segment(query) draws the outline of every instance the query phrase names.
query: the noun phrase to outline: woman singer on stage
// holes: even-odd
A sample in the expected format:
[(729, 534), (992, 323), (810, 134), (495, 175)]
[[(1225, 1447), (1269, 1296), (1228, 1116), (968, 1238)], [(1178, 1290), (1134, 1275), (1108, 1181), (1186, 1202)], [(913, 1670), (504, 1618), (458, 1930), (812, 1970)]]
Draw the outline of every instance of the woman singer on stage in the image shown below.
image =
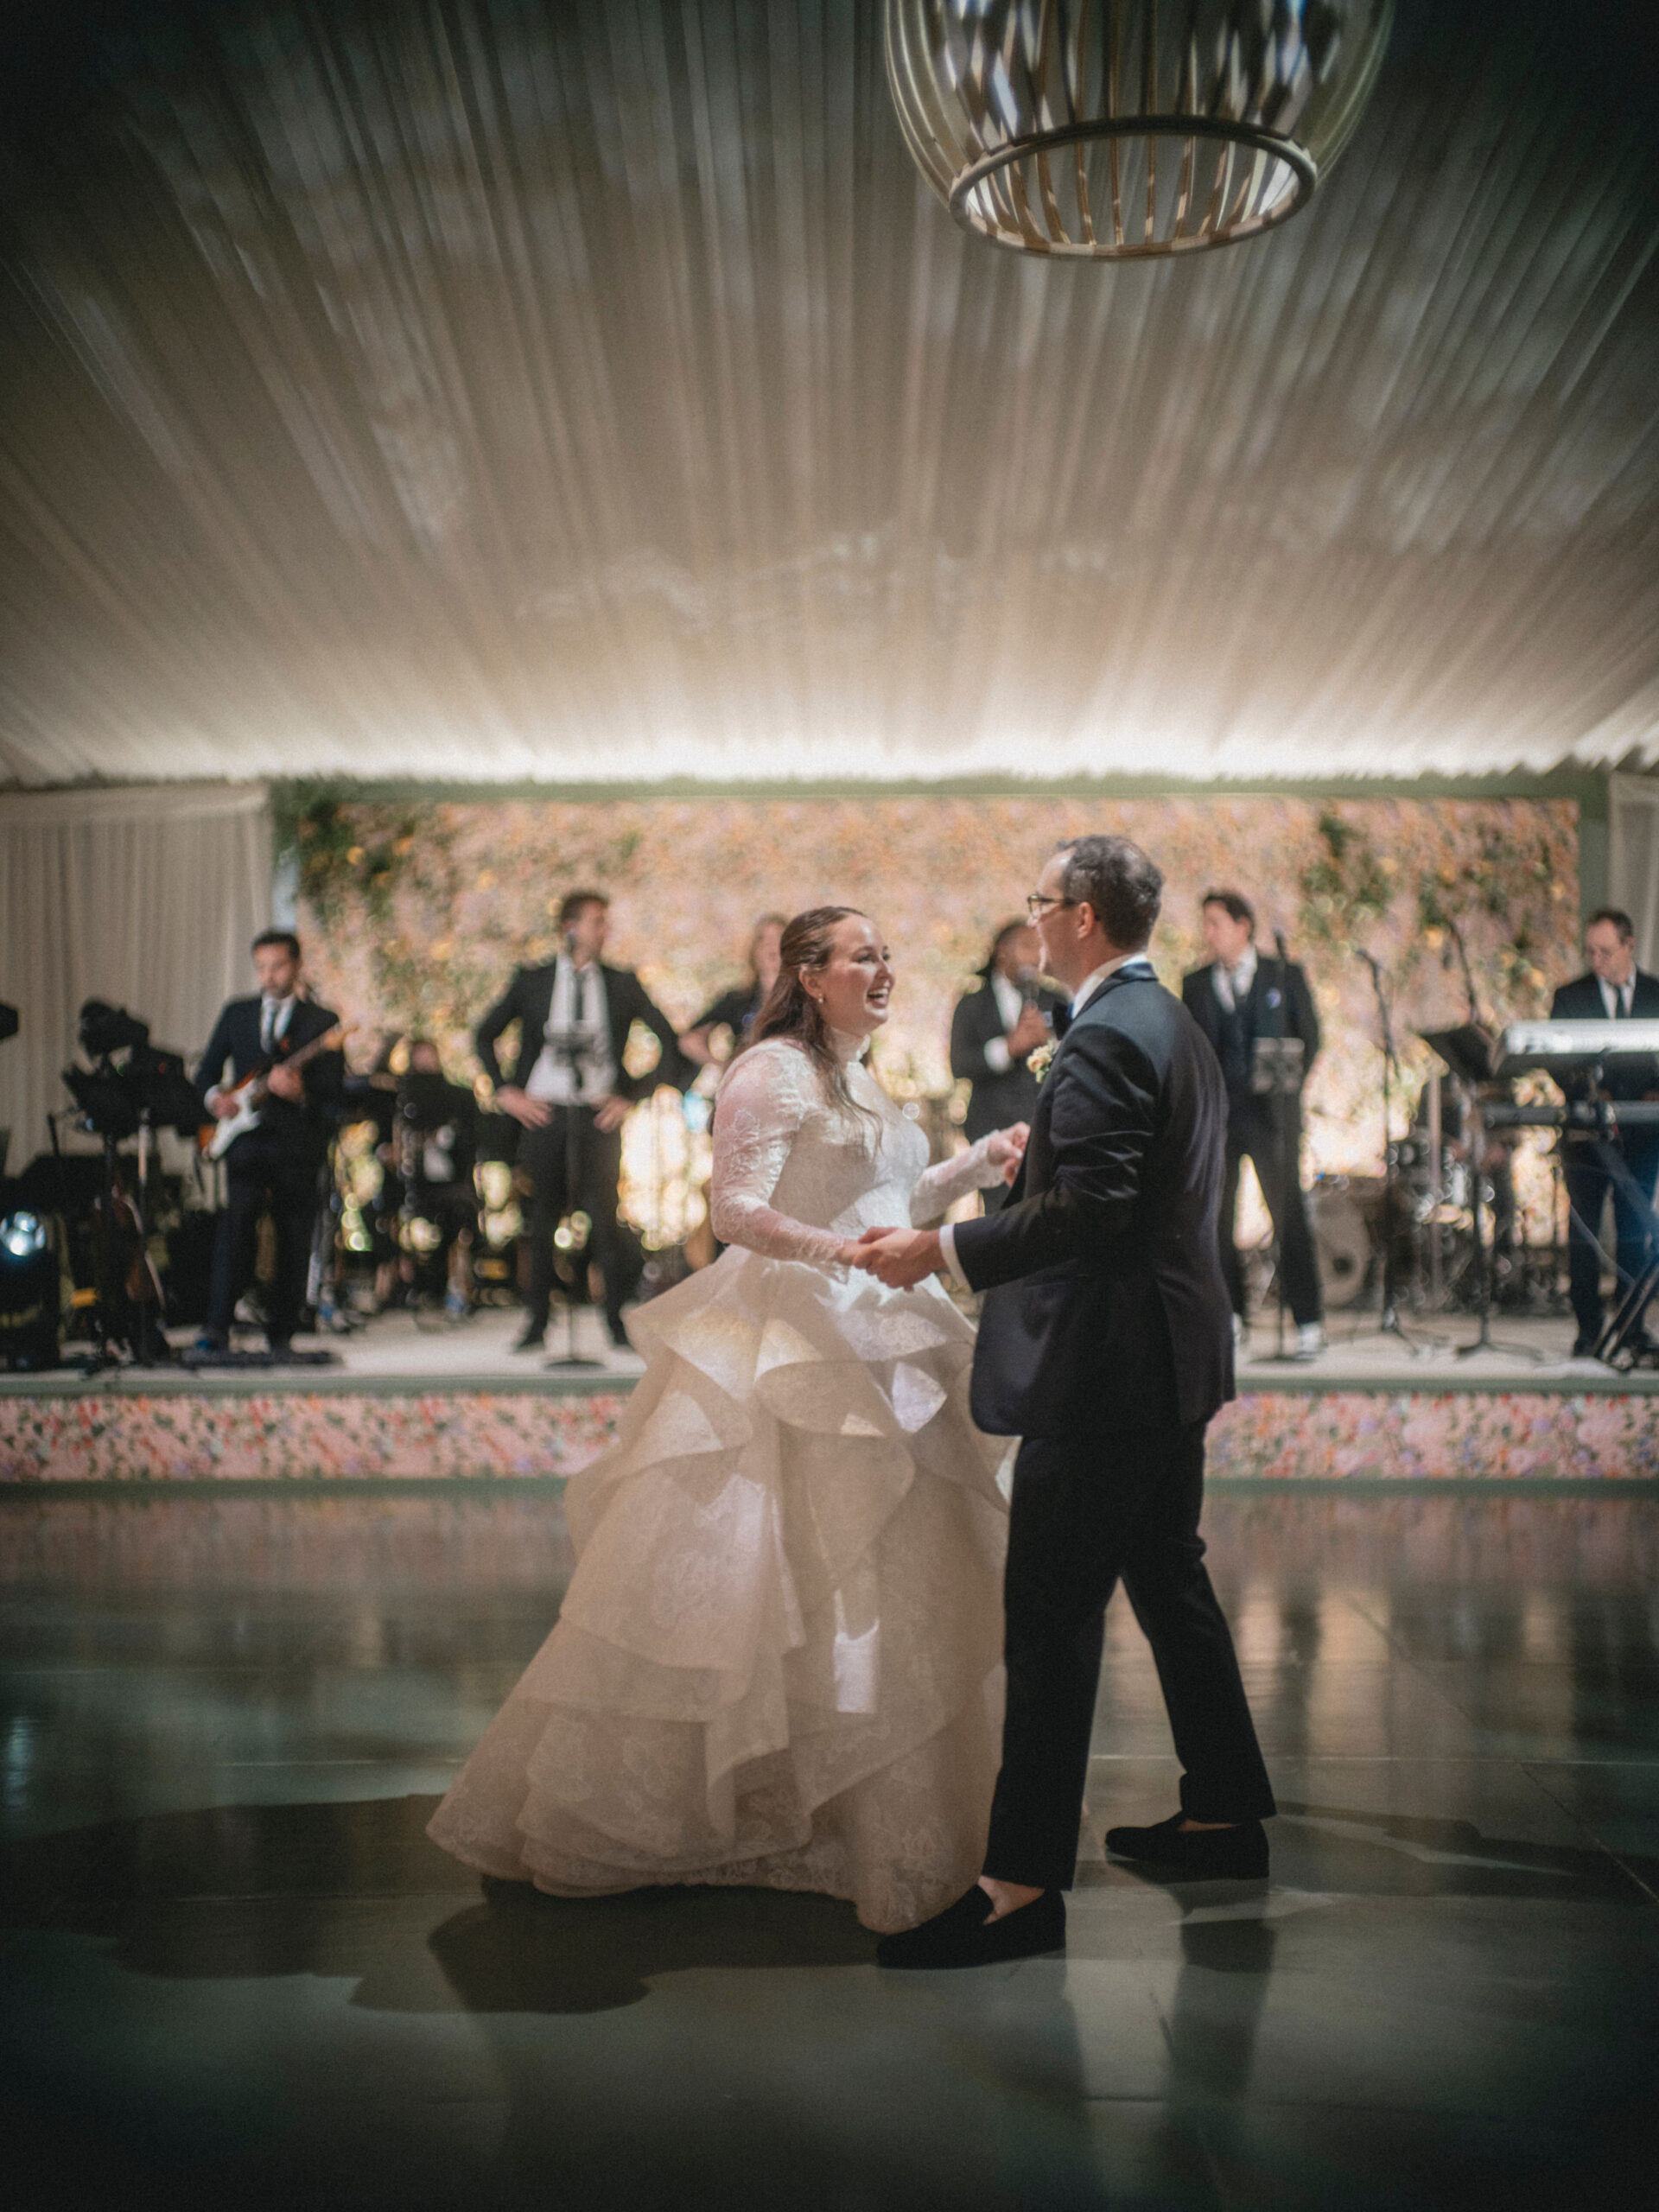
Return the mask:
[(579, 1560), (557, 1622), (431, 1821), (434, 1840), (473, 1866), (566, 1897), (670, 1882), (815, 1890), (853, 1900), (868, 1927), (895, 1931), (937, 1912), (978, 1876), (997, 1761), (1006, 1508), (994, 1478), (1003, 1448), (976, 1430), (967, 1408), (973, 1331), (938, 1282), (893, 1293), (860, 1268), (861, 1231), (937, 1219), (955, 1198), (1012, 1173), (1025, 1130), (995, 1131), (950, 1161), (927, 1166), (925, 1141), (862, 1065), (868, 1041), (887, 1019), (893, 974), (879, 936), (861, 913), (831, 906), (798, 915), (783, 931), (779, 978), (720, 1090), (715, 1122), (714, 1227), (729, 1248), (714, 1265), (633, 1313), (630, 1328), (648, 1363), (611, 1449), (568, 1485), (566, 1508)]
[(749, 976), (746, 982), (722, 992), (677, 1041), (683, 1055), (701, 1066), (714, 1064), (712, 1044), (713, 1034), (723, 1027), (730, 1032), (730, 1044), (726, 1055), (728, 1059), (747, 1042), (753, 1026), (777, 982), (781, 961), (780, 945), (787, 918), (780, 914), (770, 913), (761, 916), (753, 927), (748, 951)]

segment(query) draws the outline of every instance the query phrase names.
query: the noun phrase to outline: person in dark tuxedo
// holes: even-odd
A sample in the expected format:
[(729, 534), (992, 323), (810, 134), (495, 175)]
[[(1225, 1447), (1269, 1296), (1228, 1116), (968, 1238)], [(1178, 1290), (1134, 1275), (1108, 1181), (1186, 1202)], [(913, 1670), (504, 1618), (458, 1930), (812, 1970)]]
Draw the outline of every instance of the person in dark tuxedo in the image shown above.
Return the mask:
[[(970, 1143), (995, 1129), (1029, 1122), (1036, 1103), (1038, 1085), (1028, 1067), (1032, 1053), (1051, 1039), (1054, 1013), (1065, 1002), (1036, 982), (1041, 946), (1028, 919), (1006, 922), (997, 933), (977, 986), (965, 994), (954, 1009), (949, 1045), (951, 1077), (971, 1084), (963, 1129)], [(983, 1193), (987, 1211), (1007, 1202), (1006, 1184)]]
[(1202, 926), (1212, 961), (1183, 976), (1182, 998), (1220, 1060), (1229, 1100), (1227, 1144), (1219, 1221), (1222, 1265), (1240, 1333), (1246, 1318), (1245, 1281), (1236, 1239), (1236, 1204), (1243, 1160), (1250, 1158), (1274, 1225), (1287, 1300), (1298, 1329), (1297, 1357), (1316, 1359), (1324, 1348), (1322, 1296), (1312, 1233), (1300, 1181), (1301, 1098), (1258, 1094), (1252, 1087), (1256, 1039), (1295, 1037), (1302, 1041), (1304, 1084), (1320, 1046), (1320, 1032), (1311, 992), (1300, 964), (1258, 956), (1255, 944), (1255, 918), (1250, 903), (1235, 890), (1212, 890), (1202, 901)]
[(781, 941), (787, 917), (769, 912), (758, 918), (750, 938), (747, 980), (721, 993), (677, 1040), (683, 1056), (698, 1067), (712, 1065), (715, 1058), (713, 1040), (717, 1032), (729, 1032), (729, 1042), (721, 1058), (728, 1058), (747, 1043), (754, 1020), (778, 980), (781, 967)]
[[(674, 1029), (632, 971), (605, 965), (601, 957), (607, 933), (609, 901), (603, 893), (580, 889), (563, 899), (558, 920), (564, 946), (554, 963), (519, 969), (474, 1033), (476, 1053), (496, 1088), (497, 1104), (521, 1125), (518, 1160), (531, 1185), (530, 1302), (523, 1333), (513, 1349), (530, 1351), (543, 1346), (553, 1287), (553, 1236), (565, 1213), (580, 1207), (592, 1222), (593, 1252), (604, 1283), (607, 1320), (613, 1344), (628, 1346), (620, 1310), (624, 1289), (624, 1249), (617, 1220), (622, 1124), (631, 1105), (665, 1083), (684, 1090), (696, 1071), (678, 1052)], [(627, 1039), (636, 1021), (658, 1039), (661, 1057), (650, 1075), (632, 1077), (624, 1065)], [(515, 1022), (520, 1033), (512, 1078), (503, 1077), (496, 1040)], [(575, 1189), (567, 1188), (570, 1154), (575, 1154)]]
[(998, 1212), (942, 1230), (868, 1232), (871, 1271), (897, 1287), (943, 1267), (967, 1288), (986, 1292), (971, 1379), (973, 1417), (990, 1434), (1018, 1434), (1005, 1591), (1007, 1695), (1002, 1757), (981, 1882), (938, 1916), (877, 1947), (885, 1965), (959, 1967), (1056, 1948), (1065, 1940), (1064, 1891), (1072, 1882), (1107, 1603), (1120, 1579), (1152, 1646), (1184, 1775), (1179, 1812), (1153, 1827), (1109, 1829), (1109, 1849), (1185, 1878), (1263, 1876), (1268, 1853), (1262, 1821), (1275, 1810), (1227, 1626), (1205, 1569), (1199, 1534), (1205, 1424), (1234, 1391), (1232, 1332), (1217, 1236), (1228, 1107), (1219, 1069), (1191, 1014), (1159, 983), (1144, 950), (1160, 903), (1161, 874), (1127, 838), (1090, 836), (1060, 846), (1032, 897), (1046, 971), (1071, 992), (1071, 1017), (1045, 1077), (1010, 1204)]
[(396, 1209), (400, 1231), (406, 1212), (431, 1225), (438, 1236), (430, 1249), (399, 1249), (395, 1270), (417, 1303), (441, 1296), (448, 1319), (460, 1320), (469, 1309), (467, 1264), (478, 1227), (478, 1201), (474, 1173), (477, 1154), (478, 1109), (472, 1090), (447, 1080), (436, 1042), (419, 1036), (409, 1039), (407, 1067), (397, 1087), (392, 1138), (383, 1154), (391, 1166), (382, 1194), (383, 1210)]
[(232, 1119), (239, 1107), (232, 1086), (268, 1064), (268, 1095), (256, 1126), (238, 1136), (225, 1156), (226, 1198), (215, 1242), (207, 1319), (197, 1348), (208, 1354), (227, 1347), (237, 1301), (253, 1277), (260, 1217), (269, 1210), (276, 1235), (276, 1266), (268, 1300), (267, 1338), (272, 1356), (283, 1357), (302, 1320), (322, 1166), (344, 1087), (345, 1063), (339, 1051), (320, 1052), (300, 1069), (286, 1065), (297, 1052), (338, 1026), (338, 1016), (303, 995), (301, 942), (293, 932), (270, 929), (254, 939), (252, 953), (259, 994), (230, 1001), (222, 1008), (196, 1071), (195, 1085), (208, 1117)]
[[(1648, 1221), (1611, 1179), (1593, 1135), (1568, 1133), (1564, 1141), (1564, 1175), (1570, 1209), (1568, 1235), (1569, 1288), (1576, 1326), (1573, 1357), (1592, 1355), (1603, 1328), (1600, 1231), (1605, 1203), (1611, 1195), (1614, 1214), (1616, 1270), (1620, 1294), (1642, 1274), (1652, 1255)], [(1636, 965), (1634, 926), (1628, 913), (1604, 906), (1586, 925), (1585, 944), (1590, 971), (1557, 988), (1551, 1006), (1551, 1020), (1659, 1020), (1659, 979)], [(1604, 1071), (1604, 1089), (1614, 1100), (1659, 1096), (1659, 1063), (1645, 1058), (1609, 1061)], [(1659, 1171), (1659, 1129), (1622, 1130), (1620, 1141), (1625, 1165), (1650, 1205)], [(1639, 1349), (1650, 1344), (1638, 1316), (1637, 1342)], [(1564, 1087), (1569, 1096), (1581, 1093), (1584, 1086), (1569, 1082)]]

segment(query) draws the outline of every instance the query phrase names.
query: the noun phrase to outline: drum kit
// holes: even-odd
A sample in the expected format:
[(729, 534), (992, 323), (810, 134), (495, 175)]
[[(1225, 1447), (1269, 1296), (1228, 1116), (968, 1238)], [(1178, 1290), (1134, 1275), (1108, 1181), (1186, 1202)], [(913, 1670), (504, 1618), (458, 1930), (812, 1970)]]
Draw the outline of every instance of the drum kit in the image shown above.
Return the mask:
[[(1547, 1154), (1547, 1183), (1529, 1208), (1517, 1185), (1516, 1154), (1529, 1131), (1568, 1133), (1599, 1147), (1611, 1179), (1628, 1181), (1619, 1148), (1619, 1130), (1659, 1125), (1659, 1100), (1613, 1101), (1602, 1090), (1604, 1070), (1638, 1060), (1659, 1063), (1659, 1021), (1568, 1021), (1517, 1022), (1497, 1031), (1474, 1019), (1452, 1030), (1420, 1033), (1440, 1062), (1423, 1086), (1408, 1134), (1389, 1137), (1382, 1176), (1323, 1174), (1312, 1185), (1309, 1208), (1325, 1303), (1331, 1310), (1351, 1307), (1376, 1291), (1387, 1263), (1397, 1305), (1411, 1313), (1466, 1312), (1482, 1316), (1481, 1349), (1492, 1311), (1551, 1315), (1567, 1313), (1564, 1183), (1559, 1143)], [(1560, 1103), (1523, 1095), (1522, 1077), (1546, 1076), (1563, 1095)], [(1622, 1325), (1617, 1314), (1608, 1325), (1605, 1357), (1618, 1361)], [(1654, 1286), (1630, 1285), (1622, 1304), (1640, 1311)]]

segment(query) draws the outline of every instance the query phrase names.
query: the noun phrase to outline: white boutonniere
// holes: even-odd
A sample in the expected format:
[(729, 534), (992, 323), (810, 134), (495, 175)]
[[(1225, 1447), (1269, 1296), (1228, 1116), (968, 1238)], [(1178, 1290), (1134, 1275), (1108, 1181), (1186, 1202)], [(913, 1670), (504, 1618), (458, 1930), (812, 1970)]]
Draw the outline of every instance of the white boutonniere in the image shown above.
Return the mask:
[(1027, 1064), (1029, 1071), (1039, 1085), (1046, 1077), (1057, 1049), (1057, 1040), (1052, 1039), (1039, 1046), (1029, 1055)]

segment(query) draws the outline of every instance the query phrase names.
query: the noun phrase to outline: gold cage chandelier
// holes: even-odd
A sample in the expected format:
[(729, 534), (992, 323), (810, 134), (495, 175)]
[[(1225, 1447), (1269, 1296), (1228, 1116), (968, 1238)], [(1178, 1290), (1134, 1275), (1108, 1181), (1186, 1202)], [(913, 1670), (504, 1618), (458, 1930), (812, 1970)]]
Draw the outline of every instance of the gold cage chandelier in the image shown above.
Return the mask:
[(1258, 235), (1300, 209), (1351, 135), (1381, 67), (1394, 0), (885, 0), (887, 67), (898, 117), (916, 164), (960, 224), (999, 244), (1039, 254), (1111, 260), (1198, 251)]

